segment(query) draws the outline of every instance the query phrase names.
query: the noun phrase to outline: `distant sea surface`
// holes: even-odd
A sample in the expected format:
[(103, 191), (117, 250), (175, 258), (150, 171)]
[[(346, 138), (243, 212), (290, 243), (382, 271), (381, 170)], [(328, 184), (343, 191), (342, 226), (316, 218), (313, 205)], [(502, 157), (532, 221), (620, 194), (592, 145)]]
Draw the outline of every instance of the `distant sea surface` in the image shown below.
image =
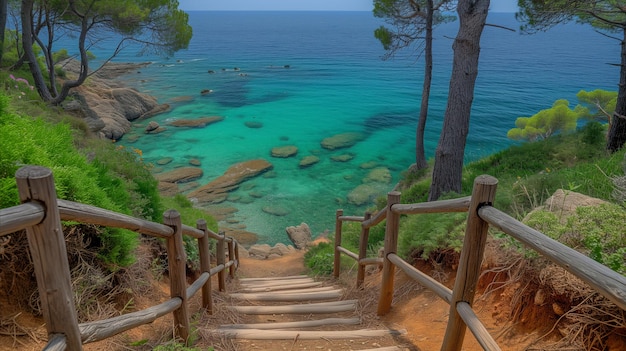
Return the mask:
[[(151, 65), (124, 78), (128, 84), (172, 106), (171, 111), (151, 118), (164, 126), (173, 119), (190, 119), (206, 116), (224, 116), (223, 121), (201, 128), (191, 129), (168, 127), (166, 132), (156, 135), (143, 135), (146, 121), (138, 122), (133, 133), (140, 137), (132, 144), (127, 136), (119, 143), (141, 149), (146, 162), (153, 163), (165, 157), (173, 157), (174, 161), (164, 166), (155, 166), (155, 172), (188, 165), (190, 159), (199, 159), (205, 175), (197, 181), (202, 185), (222, 175), (232, 164), (261, 157), (273, 163), (272, 177), (260, 176), (247, 181), (219, 206), (230, 206), (239, 210), (223, 226), (239, 227), (258, 234), (260, 243), (288, 242), (285, 227), (307, 222), (315, 235), (334, 228), (335, 209), (343, 208), (346, 215), (362, 215), (368, 206), (348, 203), (347, 195), (367, 178), (372, 166), (387, 168), (392, 176), (388, 183), (370, 183), (382, 196), (391, 190), (403, 171), (414, 161), (415, 132), (421, 96), (423, 61), (416, 50), (405, 50), (389, 60), (381, 60), (385, 52), (372, 33), (382, 23), (369, 12), (189, 12), (194, 36), (188, 48), (171, 57), (135, 56), (135, 51), (125, 51), (115, 62), (153, 61)], [(482, 36), (480, 62), (465, 159), (469, 162), (512, 145), (505, 135), (519, 116), (530, 116), (542, 109), (549, 108), (556, 99), (567, 99), (574, 107), (578, 90), (617, 90), (618, 68), (610, 64), (619, 61), (619, 42), (595, 33), (590, 27), (572, 24), (557, 27), (545, 33), (521, 36), (513, 14), (496, 13), (489, 16), (489, 24), (513, 28), (515, 32), (492, 26), (486, 27)], [(427, 157), (433, 158), (445, 108), (452, 61), (452, 44), (459, 24), (451, 23), (436, 28), (434, 47), (434, 75), (426, 136)], [(319, 146), (323, 139), (343, 132), (360, 132), (366, 137), (352, 147), (331, 151)], [(287, 158), (271, 158), (270, 149), (286, 145), (298, 146), (298, 156)], [(319, 156), (320, 162), (302, 170), (298, 165), (300, 158), (309, 155)], [(283, 216), (276, 216), (262, 211), (269, 206), (289, 213)], [(354, 158), (346, 162), (333, 161), (330, 157), (349, 153)], [(257, 122), (257, 128), (246, 127), (246, 122)], [(200, 95), (203, 89), (213, 90), (212, 94)]]

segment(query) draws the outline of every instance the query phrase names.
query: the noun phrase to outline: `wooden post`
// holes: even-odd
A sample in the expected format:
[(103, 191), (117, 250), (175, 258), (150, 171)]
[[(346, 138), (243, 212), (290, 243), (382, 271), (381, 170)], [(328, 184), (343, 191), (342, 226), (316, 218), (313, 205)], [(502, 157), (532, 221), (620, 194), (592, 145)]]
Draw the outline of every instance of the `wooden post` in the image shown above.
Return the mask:
[[(204, 236), (198, 239), (199, 252), (200, 260), (200, 266), (201, 272), (206, 273), (210, 273), (210, 247), (209, 243), (207, 223), (204, 219), (201, 219), (196, 222), (197, 229), (204, 231)], [(211, 278), (209, 278), (202, 288), (202, 307), (206, 310), (208, 314), (213, 314), (212, 294), (212, 287)]]
[(175, 336), (181, 339), (187, 345), (189, 341), (190, 329), (189, 319), (187, 306), (186, 285), (186, 255), (183, 243), (182, 232), (182, 225), (180, 215), (176, 210), (169, 210), (164, 213), (164, 224), (174, 228), (174, 235), (167, 238), (167, 245), (168, 263), (170, 283), (170, 296), (173, 298), (180, 298), (182, 302), (181, 306), (177, 309), (173, 311), (174, 320)]
[[(233, 261), (235, 260), (234, 247), (234, 240), (232, 240), (227, 242), (228, 249), (229, 261)], [(229, 275), (231, 279), (234, 279), (235, 275), (235, 264), (233, 263), (229, 268)]]
[(393, 191), (388, 193), (387, 200), (387, 205), (386, 226), (384, 244), (384, 254), (383, 269), (381, 285), (381, 289), (377, 313), (379, 316), (388, 313), (391, 307), (393, 297), (394, 283), (394, 277), (395, 267), (391, 261), (389, 261), (388, 256), (391, 253), (396, 253), (397, 247), (399, 224), (400, 215), (392, 211), (392, 206), (400, 202), (400, 192)]
[(234, 239), (235, 246), (234, 251), (235, 253), (236, 267), (238, 270), (240, 262), (239, 249), (239, 243), (235, 240)]
[(472, 305), (478, 280), (480, 273), (480, 269), (483, 258), (489, 224), (478, 216), (478, 209), (484, 205), (489, 205), (493, 203), (498, 182), (496, 178), (486, 175), (481, 175), (475, 179), (468, 215), (467, 224), (463, 246), (461, 252), (459, 265), (453, 290), (448, 323), (441, 351), (460, 351), (462, 347), (466, 326), (456, 308), (457, 303), (462, 301)]
[(343, 209), (338, 209), (336, 212), (335, 238), (334, 262), (333, 273), (335, 278), (338, 278), (340, 274), (341, 258), (341, 254), (338, 248), (341, 244), (342, 238), (341, 239), (342, 233), (342, 221), (338, 218), (343, 215)]
[(218, 285), (219, 291), (225, 292), (225, 274), (224, 270), (225, 260), (225, 233), (223, 232), (218, 233), (221, 237), (217, 242), (216, 248), (217, 266), (222, 265), (222, 269), (218, 273)]
[(78, 321), (71, 283), (71, 279), (65, 240), (61, 225), (53, 176), (51, 170), (40, 166), (26, 166), (16, 171), (16, 180), (20, 199), (22, 203), (37, 201), (43, 203), (46, 209), (44, 219), (39, 224), (26, 228), (27, 236), (37, 282), (45, 324), (49, 338), (55, 334), (64, 334), (68, 350), (82, 350), (81, 336), (78, 326)]
[[(359, 245), (359, 257), (357, 275), (357, 281), (356, 285), (357, 289), (361, 289), (364, 282), (365, 276), (365, 265), (362, 265), (361, 262), (362, 259), (366, 258), (367, 254), (368, 243), (369, 237), (369, 227), (367, 228), (362, 227)], [(365, 212), (364, 221), (370, 220), (371, 216), (371, 212)]]

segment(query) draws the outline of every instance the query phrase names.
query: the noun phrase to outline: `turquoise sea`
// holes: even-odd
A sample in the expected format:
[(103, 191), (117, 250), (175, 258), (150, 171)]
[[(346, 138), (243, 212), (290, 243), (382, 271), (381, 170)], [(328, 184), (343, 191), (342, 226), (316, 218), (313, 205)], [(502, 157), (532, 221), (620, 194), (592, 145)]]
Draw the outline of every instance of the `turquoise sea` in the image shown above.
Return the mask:
[[(284, 227), (307, 222), (315, 235), (334, 228), (334, 211), (342, 207), (347, 215), (362, 215), (368, 206), (351, 204), (347, 199), (348, 193), (361, 184), (372, 169), (363, 169), (364, 165), (387, 168), (392, 177), (389, 183), (371, 183), (381, 195), (391, 190), (403, 171), (414, 161), (415, 130), (421, 94), (423, 64), (417, 49), (407, 50), (386, 61), (381, 60), (384, 51), (372, 32), (382, 23), (369, 12), (189, 12), (194, 35), (188, 49), (178, 52), (172, 57), (138, 56), (130, 49), (117, 58), (116, 62), (151, 61), (151, 65), (124, 78), (128, 84), (173, 106), (169, 112), (150, 118), (164, 125), (174, 119), (221, 115), (224, 121), (201, 128), (189, 129), (169, 127), (165, 133), (144, 136), (145, 121), (137, 122), (133, 133), (141, 136), (135, 143), (123, 138), (119, 143), (141, 149), (146, 162), (154, 163), (163, 157), (174, 157), (174, 161), (155, 170), (165, 171), (184, 166), (193, 158), (200, 160), (204, 175), (197, 183), (206, 184), (235, 163), (258, 158), (266, 159), (273, 164), (272, 177), (260, 176), (245, 182), (223, 205), (239, 209), (223, 226), (237, 226), (258, 234), (262, 243), (288, 242)], [(572, 24), (555, 28), (545, 33), (526, 35), (492, 26), (484, 28), (480, 64), (466, 153), (468, 162), (502, 149), (511, 144), (505, 135), (519, 116), (530, 116), (563, 97), (575, 105), (578, 90), (617, 89), (618, 67), (611, 64), (619, 61), (619, 42), (594, 32), (590, 27)], [(452, 44), (458, 24), (450, 23), (437, 28), (435, 33), (434, 76), (425, 147), (430, 158), (434, 154), (446, 102), (452, 58)], [(330, 151), (319, 146), (322, 139), (343, 132), (361, 132), (366, 138), (350, 148)], [(489, 23), (515, 29), (519, 27), (512, 14), (496, 13), (489, 16)], [(295, 144), (299, 151), (294, 158), (274, 158), (269, 155), (272, 147)], [(320, 162), (308, 168), (298, 168), (299, 159), (308, 155), (318, 155)], [(287, 216), (277, 216), (261, 211), (267, 206), (288, 210)], [(348, 153), (355, 157), (346, 162), (333, 161), (330, 157)], [(262, 128), (248, 128), (245, 122), (260, 122)], [(212, 89), (213, 93), (201, 96), (202, 89)]]

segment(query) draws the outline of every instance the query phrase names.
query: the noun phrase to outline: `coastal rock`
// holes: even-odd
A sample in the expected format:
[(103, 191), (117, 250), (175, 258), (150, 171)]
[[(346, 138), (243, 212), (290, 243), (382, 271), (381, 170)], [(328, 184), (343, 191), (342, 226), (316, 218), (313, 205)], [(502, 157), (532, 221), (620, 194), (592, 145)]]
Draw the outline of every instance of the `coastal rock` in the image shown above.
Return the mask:
[(212, 116), (208, 117), (203, 117), (195, 119), (180, 119), (174, 120), (168, 123), (168, 125), (178, 127), (182, 127), (199, 128), (207, 126), (207, 125), (221, 121), (225, 118), (224, 117), (218, 116)]
[(148, 133), (152, 132), (158, 129), (160, 126), (157, 122), (153, 121), (151, 121), (145, 128), (145, 132)]
[(263, 159), (256, 159), (243, 162), (233, 165), (221, 176), (215, 179), (209, 183), (193, 191), (187, 195), (188, 198), (195, 199), (200, 203), (216, 203), (225, 201), (229, 191), (237, 189), (242, 182), (265, 172), (273, 167), (271, 163)]
[(199, 167), (201, 165), (201, 161), (199, 159), (193, 158), (189, 160), (189, 164), (193, 166)]
[(282, 243), (277, 243), (272, 247), (268, 244), (259, 244), (251, 246), (247, 251), (248, 257), (261, 260), (277, 258), (293, 253), (296, 249), (291, 245), (288, 246)]
[(283, 158), (287, 158), (296, 155), (298, 151), (297, 147), (292, 145), (288, 145), (288, 146), (275, 147), (271, 149), (271, 155), (272, 157)]
[(250, 257), (256, 258), (265, 259), (270, 255), (271, 247), (269, 244), (262, 244), (258, 245), (252, 245), (248, 251)]
[(158, 189), (159, 193), (163, 196), (171, 197), (174, 196), (180, 192), (180, 190), (177, 184), (168, 182), (159, 182), (158, 185)]
[(163, 173), (155, 175), (155, 178), (161, 182), (178, 183), (184, 183), (192, 181), (202, 177), (203, 173), (202, 169), (195, 167), (181, 167), (168, 172)]
[(348, 132), (339, 134), (326, 138), (321, 141), (321, 146), (326, 149), (331, 150), (350, 147), (354, 145), (358, 142), (364, 140), (364, 134), (357, 132)]
[(244, 246), (249, 247), (255, 244), (258, 240), (258, 235), (254, 233), (243, 230), (239, 230), (230, 228), (220, 228), (220, 232), (223, 232), (227, 236), (234, 237), (240, 245), (238, 246)]
[(173, 157), (165, 157), (156, 161), (156, 164), (159, 165), (166, 165), (170, 163), (174, 160)]
[[(158, 103), (155, 98), (124, 86), (115, 80), (119, 76), (145, 66), (150, 63), (132, 64), (107, 63), (106, 65), (90, 76), (90, 84), (84, 84), (73, 89), (70, 95), (73, 101), (69, 100), (63, 103), (63, 107), (78, 116), (84, 119), (91, 131), (100, 136), (114, 140), (121, 139), (124, 134), (131, 130), (131, 121), (153, 115), (169, 109), (168, 105)], [(75, 60), (67, 60), (60, 63), (71, 79), (75, 79), (80, 69), (80, 63)]]
[(379, 167), (371, 170), (365, 178), (363, 179), (363, 183), (380, 182), (378, 183), (390, 184), (392, 177), (391, 173), (389, 169), (385, 167)]
[(345, 153), (347, 154), (335, 155), (331, 156), (331, 159), (336, 162), (346, 162), (352, 160), (355, 156), (354, 154), (350, 153)]
[(297, 249), (305, 249), (311, 241), (312, 237), (312, 233), (308, 225), (304, 222), (297, 226), (290, 226), (285, 229), (289, 238), (294, 244)]
[(305, 168), (317, 163), (321, 160), (320, 159), (318, 156), (310, 155), (308, 156), (306, 156), (300, 160), (299, 165), (300, 168)]

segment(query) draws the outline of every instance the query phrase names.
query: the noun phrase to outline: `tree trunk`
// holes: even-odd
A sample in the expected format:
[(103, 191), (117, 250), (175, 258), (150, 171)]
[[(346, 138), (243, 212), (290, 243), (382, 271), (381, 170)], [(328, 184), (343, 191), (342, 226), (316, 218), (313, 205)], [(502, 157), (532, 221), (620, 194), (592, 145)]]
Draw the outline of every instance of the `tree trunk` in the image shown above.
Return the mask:
[(419, 119), (416, 134), (416, 159), (415, 170), (418, 171), (427, 168), (428, 165), (426, 159), (425, 152), (424, 137), (429, 105), (429, 98), (431, 86), (433, 62), (432, 51), (434, 6), (433, 0), (428, 0), (427, 9), (426, 27), (425, 48), (425, 61), (424, 76), (422, 96)]
[(620, 81), (619, 79), (617, 102), (608, 133), (607, 140), (607, 144), (606, 148), (611, 152), (615, 152), (622, 148), (626, 142), (626, 27), (623, 30), (623, 39), (621, 43)]
[(8, 7), (8, 0), (0, 0), (0, 68), (2, 64), (2, 60), (4, 52), (4, 44), (6, 25), (7, 21)]
[(29, 65), (30, 71), (33, 77), (35, 86), (40, 96), (44, 101), (48, 102), (52, 100), (52, 97), (46, 83), (40, 67), (38, 64), (33, 48), (33, 12), (34, 0), (22, 0), (21, 14), (22, 30), (22, 44), (24, 52), (24, 56)]
[(461, 192), (462, 173), (464, 153), (469, 126), (471, 109), (474, 93), (475, 82), (478, 72), (478, 64), (480, 49), (480, 39), (486, 20), (490, 3), (490, 0), (459, 0), (457, 7), (460, 24), (458, 33), (453, 45), (454, 54), (453, 65), (449, 89), (447, 108), (445, 112), (443, 127), (435, 155), (435, 162), (429, 196), (429, 201), (437, 200), (444, 192)]

